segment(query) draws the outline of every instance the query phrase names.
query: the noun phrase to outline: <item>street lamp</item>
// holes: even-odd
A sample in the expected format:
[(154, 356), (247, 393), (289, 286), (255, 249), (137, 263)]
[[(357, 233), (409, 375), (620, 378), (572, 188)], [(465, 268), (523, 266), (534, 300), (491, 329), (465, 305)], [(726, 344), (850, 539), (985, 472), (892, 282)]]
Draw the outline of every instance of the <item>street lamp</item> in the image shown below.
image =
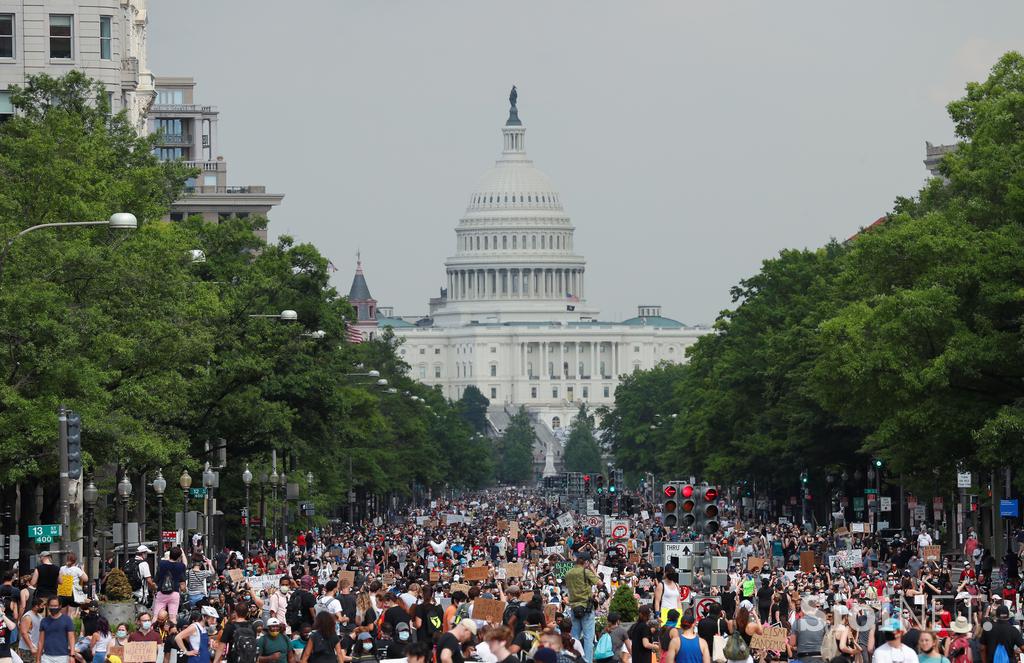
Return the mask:
[(188, 531), (188, 506), (190, 489), (192, 484), (192, 479), (186, 469), (183, 469), (181, 476), (179, 478), (179, 486), (183, 493), (182, 534), (181, 546), (187, 547)]
[(278, 314), (249, 314), (248, 317), (253, 318), (277, 318), (283, 321), (298, 321), (298, 316), (296, 311), (287, 309), (282, 311)]
[[(278, 482), (279, 477), (275, 465), (269, 477), (269, 482), (271, 489), (272, 505), (271, 503), (272, 515), (273, 513), (273, 503), (276, 502)], [(271, 538), (277, 538), (277, 531), (276, 522), (272, 516), (271, 521)]]
[(247, 560), (250, 555), (250, 541), (251, 523), (250, 500), (250, 487), (253, 477), (248, 464), (246, 464), (242, 477), (245, 488), (246, 514), (245, 554)]
[(95, 575), (92, 568), (92, 561), (94, 544), (93, 539), (94, 511), (98, 498), (98, 491), (91, 477), (89, 482), (83, 490), (83, 500), (85, 508), (85, 521), (86, 547), (85, 555), (86, 561), (86, 572), (91, 580)]
[(3, 271), (7, 256), (13, 243), (20, 237), (36, 230), (47, 228), (75, 226), (94, 226), (105, 225), (114, 230), (123, 230), (136, 229), (138, 225), (137, 219), (132, 213), (119, 212), (111, 215), (107, 220), (94, 221), (48, 223), (40, 224), (26, 228), (7, 240), (0, 258), (0, 279), (2, 279)]
[(121, 480), (117, 485), (117, 492), (122, 500), (122, 563), (127, 565), (128, 557), (127, 523), (129, 499), (132, 492), (132, 484), (127, 475), (126, 469)]
[(167, 484), (166, 480), (162, 475), (162, 468), (158, 468), (157, 475), (152, 482), (152, 486), (157, 497), (158, 507), (158, 525), (157, 540), (158, 550), (162, 555), (163, 545), (163, 532), (162, 528), (163, 524), (162, 518), (163, 514), (163, 496)]
[(206, 256), (205, 252), (199, 249), (192, 249), (187, 252), (189, 259), (192, 264), (200, 264), (206, 262)]

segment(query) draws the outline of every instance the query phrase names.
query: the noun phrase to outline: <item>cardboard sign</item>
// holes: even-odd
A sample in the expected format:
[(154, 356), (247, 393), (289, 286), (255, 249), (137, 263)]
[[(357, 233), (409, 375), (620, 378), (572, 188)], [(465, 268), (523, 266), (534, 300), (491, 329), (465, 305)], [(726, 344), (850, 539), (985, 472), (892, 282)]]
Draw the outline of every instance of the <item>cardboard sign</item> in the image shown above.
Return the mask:
[(453, 594), (458, 591), (462, 591), (464, 593), (468, 596), (471, 587), (467, 584), (459, 583), (453, 583), (451, 586), (451, 593)]
[(488, 579), (490, 575), (490, 569), (487, 567), (467, 567), (463, 573), (463, 578), (468, 581), (483, 581)]
[(556, 619), (559, 613), (559, 604), (549, 603), (544, 605), (544, 612), (546, 623), (553, 623)]
[(431, 583), (435, 583), (440, 581), (440, 575), (438, 572), (432, 571), (429, 574), (429, 580)]
[(641, 555), (638, 553), (634, 553), (629, 556), (629, 560), (628, 560), (630, 564), (641, 564)]
[(847, 569), (863, 566), (862, 555), (861, 550), (857, 549), (837, 551), (835, 558), (837, 564), (841, 567)]
[(484, 621), (490, 624), (501, 624), (506, 604), (505, 602), (497, 600), (481, 598), (474, 599), (472, 610), (472, 618), (475, 620)]
[(766, 565), (765, 559), (757, 557), (748, 557), (747, 562), (747, 570), (758, 570), (762, 568)]
[(124, 647), (124, 652), (123, 663), (156, 663), (160, 651), (160, 642), (129, 642)]
[(524, 604), (528, 604), (532, 599), (535, 592), (522, 592), (520, 595), (520, 601)]
[(109, 644), (108, 647), (107, 656), (118, 656), (124, 662), (124, 647), (119, 645)]
[(813, 551), (804, 551), (800, 553), (800, 571), (806, 574), (813, 573), (815, 568), (815, 556)]
[(229, 578), (232, 582), (237, 583), (241, 582), (244, 577), (244, 572), (240, 569), (228, 569), (227, 572)]
[(283, 574), (273, 574), (269, 575), (253, 576), (246, 579), (251, 588), (257, 591), (264, 591), (271, 587), (278, 587)]
[(505, 571), (508, 578), (523, 578), (523, 567), (522, 563), (506, 563), (504, 566)]
[(338, 582), (340, 586), (346, 579), (349, 587), (353, 587), (355, 580), (355, 572), (348, 570), (342, 570), (338, 572)]
[(509, 526), (509, 537), (513, 540), (517, 540), (519, 537), (519, 526), (518, 522), (512, 522)]
[(941, 546), (937, 545), (930, 545), (921, 547), (922, 557), (924, 561), (940, 561), (941, 557)]
[(499, 531), (507, 531), (509, 528), (509, 522), (504, 519), (498, 519), (496, 523), (496, 529)]
[(788, 637), (788, 630), (783, 627), (763, 627), (763, 634), (756, 634), (751, 638), (750, 648), (753, 649), (773, 651), (785, 651)]

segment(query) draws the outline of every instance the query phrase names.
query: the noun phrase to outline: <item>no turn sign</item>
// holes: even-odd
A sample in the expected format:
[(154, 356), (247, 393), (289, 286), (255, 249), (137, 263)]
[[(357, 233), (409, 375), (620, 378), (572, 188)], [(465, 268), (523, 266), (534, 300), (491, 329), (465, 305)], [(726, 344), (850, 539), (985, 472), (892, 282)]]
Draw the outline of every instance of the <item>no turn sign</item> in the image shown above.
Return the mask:
[(629, 528), (628, 524), (620, 523), (614, 525), (611, 531), (611, 537), (614, 539), (623, 539), (628, 538), (629, 534)]

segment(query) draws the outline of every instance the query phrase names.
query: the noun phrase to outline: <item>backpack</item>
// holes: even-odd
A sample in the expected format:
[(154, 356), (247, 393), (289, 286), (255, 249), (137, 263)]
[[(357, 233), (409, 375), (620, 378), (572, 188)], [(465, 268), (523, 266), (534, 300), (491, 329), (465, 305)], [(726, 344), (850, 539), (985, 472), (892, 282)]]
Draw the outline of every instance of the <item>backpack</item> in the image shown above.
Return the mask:
[(142, 589), (143, 585), (143, 580), (139, 569), (141, 562), (137, 557), (133, 557), (125, 564), (124, 571), (133, 591), (138, 591)]
[(249, 622), (238, 622), (235, 629), (229, 657), (230, 663), (257, 663), (259, 655), (255, 631)]
[(961, 635), (954, 639), (950, 646), (950, 657), (951, 663), (972, 663), (972, 654), (970, 644), (968, 639)]
[(502, 625), (508, 626), (512, 616), (516, 614), (520, 606), (519, 602), (510, 602), (506, 607), (502, 617)]
[(523, 635), (527, 637), (531, 643), (529, 649), (523, 647), (518, 654), (520, 661), (524, 661), (533, 660), (536, 652), (539, 647), (540, 638), (538, 633), (527, 631), (523, 631)]
[(746, 661), (750, 654), (750, 649), (741, 635), (738, 631), (731, 634), (727, 640), (723, 651), (728, 661)]
[(457, 624), (464, 619), (469, 618), (469, 611), (471, 604), (467, 601), (461, 604), (460, 604), (456, 611), (455, 616), (453, 620), (453, 625)]
[(1006, 649), (1003, 644), (998, 644), (995, 649), (993, 657), (993, 663), (1010, 663), (1010, 659)]
[(612, 658), (614, 655), (610, 633), (606, 632), (601, 635), (601, 636), (597, 643), (596, 647), (593, 654), (595, 661)]
[(428, 641), (437, 633), (442, 632), (443, 622), (443, 612), (438, 606), (432, 605), (422, 616), (423, 628)]
[(172, 574), (169, 570), (165, 568), (163, 575), (158, 588), (160, 593), (165, 594), (172, 594), (175, 590)]
[(314, 608), (314, 616), (319, 615), (320, 613), (329, 611), (329, 605), (332, 599), (329, 595), (325, 595), (316, 600)]
[(297, 629), (302, 622), (304, 617), (302, 613), (302, 595), (305, 590), (295, 590), (289, 598), (286, 609), (286, 622), (293, 630)]

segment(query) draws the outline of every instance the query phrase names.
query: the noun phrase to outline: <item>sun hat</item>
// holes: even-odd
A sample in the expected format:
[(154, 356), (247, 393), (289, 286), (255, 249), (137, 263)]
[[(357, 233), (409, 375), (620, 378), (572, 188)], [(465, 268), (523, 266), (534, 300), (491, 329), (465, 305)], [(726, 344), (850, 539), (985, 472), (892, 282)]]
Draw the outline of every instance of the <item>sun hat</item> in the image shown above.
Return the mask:
[(959, 615), (953, 622), (950, 627), (950, 629), (953, 633), (960, 634), (967, 634), (972, 630), (970, 623), (964, 615)]

